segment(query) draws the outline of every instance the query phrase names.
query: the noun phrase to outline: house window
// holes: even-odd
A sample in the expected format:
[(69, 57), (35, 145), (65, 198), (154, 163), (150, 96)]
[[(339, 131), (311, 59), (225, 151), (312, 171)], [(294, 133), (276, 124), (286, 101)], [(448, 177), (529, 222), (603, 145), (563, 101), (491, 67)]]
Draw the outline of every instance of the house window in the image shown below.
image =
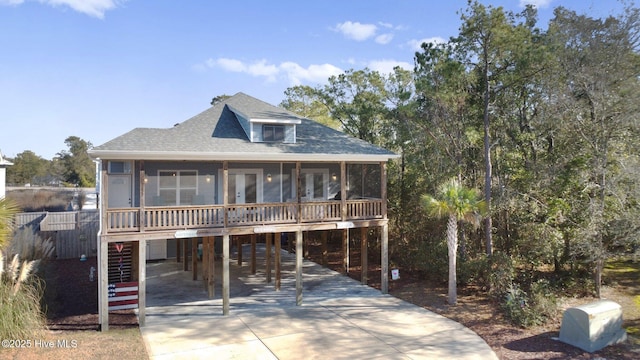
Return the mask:
[(282, 125), (263, 125), (263, 141), (268, 142), (283, 142), (285, 139), (285, 127)]
[(171, 206), (182, 205), (192, 205), (196, 199), (197, 191), (197, 171), (193, 170), (183, 170), (179, 171), (159, 171), (159, 180), (158, 195), (163, 205)]
[(108, 164), (108, 172), (111, 174), (130, 174), (132, 166), (131, 167), (131, 162), (125, 161), (109, 161)]

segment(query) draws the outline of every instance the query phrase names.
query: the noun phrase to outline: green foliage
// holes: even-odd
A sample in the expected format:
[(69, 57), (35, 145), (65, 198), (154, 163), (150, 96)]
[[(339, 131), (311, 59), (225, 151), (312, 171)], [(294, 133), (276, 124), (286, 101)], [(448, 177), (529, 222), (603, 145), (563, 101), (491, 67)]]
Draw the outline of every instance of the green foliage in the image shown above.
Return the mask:
[(42, 158), (31, 151), (26, 150), (16, 156), (12, 161), (13, 165), (7, 168), (7, 181), (9, 184), (20, 185), (28, 184), (35, 185), (45, 185), (51, 178), (47, 176), (50, 169), (50, 165), (48, 161)]
[(37, 278), (30, 275), (36, 266), (36, 261), (21, 261), (18, 255), (14, 256), (11, 262), (5, 266), (5, 256), (0, 251), (0, 339), (24, 339), (35, 338), (45, 327), (44, 316), (40, 308), (40, 300), (43, 294), (42, 287)]
[(76, 136), (70, 136), (65, 140), (65, 144), (69, 147), (68, 151), (64, 150), (58, 153), (57, 156), (64, 170), (63, 172), (64, 180), (70, 184), (81, 187), (91, 187), (95, 186), (95, 166), (87, 151), (92, 148), (92, 144)]
[(6, 246), (6, 243), (10, 236), (13, 230), (13, 222), (15, 214), (18, 212), (18, 207), (16, 203), (12, 200), (6, 197), (2, 197), (4, 198), (0, 198), (0, 251)]
[[(40, 260), (45, 258), (53, 252), (53, 244), (49, 241), (43, 241), (29, 229), (30, 236), (26, 233), (8, 244), (6, 242), (10, 235), (11, 227), (16, 210), (7, 199), (1, 198), (0, 203), (0, 234), (0, 284), (0, 339), (22, 339), (35, 338), (45, 327), (44, 316), (39, 304), (43, 294), (42, 282), (32, 274), (37, 270)], [(21, 259), (17, 252), (24, 254), (28, 259)], [(16, 243), (22, 240), (26, 243)]]
[(558, 309), (557, 299), (554, 294), (554, 290), (546, 280), (540, 280), (532, 285), (528, 293), (522, 290), (518, 285), (511, 283), (507, 290), (502, 306), (508, 319), (518, 326), (527, 327), (544, 324), (548, 319), (552, 319), (557, 315)]
[(511, 287), (516, 277), (516, 270), (514, 262), (511, 257), (503, 253), (495, 252), (490, 258), (489, 267), (490, 265), (488, 280), (489, 294), (493, 297), (498, 299), (506, 295)]
[(489, 288), (489, 278), (491, 267), (490, 268), (491, 258), (483, 254), (458, 262), (458, 283), (462, 285), (470, 285), (474, 284), (483, 288)]
[[(460, 33), (443, 44), (425, 43), (416, 54), (413, 74), (397, 69), (390, 75), (368, 70), (351, 70), (330, 79), (325, 87), (316, 88), (297, 87), (288, 92), (291, 108), (321, 117), (328, 115), (350, 134), (397, 152), (401, 157), (388, 165), (388, 201), (391, 257), (401, 266), (432, 271), (444, 271), (443, 221), (425, 221), (424, 200), (415, 194), (436, 194), (439, 185), (454, 177), (464, 180), (466, 186), (483, 191), (488, 220), (481, 231), (461, 230), (465, 237), (460, 250), (469, 259), (460, 261), (460, 283), (483, 283), (493, 296), (503, 299), (514, 282), (524, 290), (536, 281), (536, 271), (553, 269), (557, 281), (553, 291), (576, 291), (581, 287), (599, 292), (601, 267), (611, 255), (634, 252), (640, 247), (640, 156), (636, 148), (640, 140), (640, 127), (637, 118), (640, 108), (640, 10), (629, 4), (621, 14), (598, 19), (558, 7), (546, 29), (538, 27), (536, 9), (530, 6), (518, 14), (471, 0), (461, 14)], [(515, 268), (523, 278), (517, 281)], [(494, 252), (490, 259), (480, 256)], [(514, 300), (519, 291), (512, 290)]]

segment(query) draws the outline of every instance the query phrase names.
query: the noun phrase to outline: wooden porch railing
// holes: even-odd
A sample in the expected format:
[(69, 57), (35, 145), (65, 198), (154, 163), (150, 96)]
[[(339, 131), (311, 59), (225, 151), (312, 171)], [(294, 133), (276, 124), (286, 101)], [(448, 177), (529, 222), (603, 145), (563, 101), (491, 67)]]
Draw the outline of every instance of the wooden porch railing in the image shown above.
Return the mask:
[[(298, 203), (261, 203), (259, 204), (243, 204), (227, 205), (225, 209), (223, 205), (172, 206), (161, 206), (145, 207), (142, 216), (144, 221), (140, 222), (141, 212), (139, 208), (116, 208), (107, 210), (106, 223), (106, 232), (129, 232), (148, 231), (224, 227), (225, 221), (225, 212), (227, 217), (227, 226), (231, 227), (242, 226), (284, 224), (297, 222)], [(341, 201), (323, 201), (321, 202), (303, 202), (300, 206), (300, 220), (305, 223), (316, 222), (341, 221)], [(378, 219), (383, 217), (382, 208), (383, 203), (381, 199), (363, 199), (359, 200), (347, 200), (346, 220)]]

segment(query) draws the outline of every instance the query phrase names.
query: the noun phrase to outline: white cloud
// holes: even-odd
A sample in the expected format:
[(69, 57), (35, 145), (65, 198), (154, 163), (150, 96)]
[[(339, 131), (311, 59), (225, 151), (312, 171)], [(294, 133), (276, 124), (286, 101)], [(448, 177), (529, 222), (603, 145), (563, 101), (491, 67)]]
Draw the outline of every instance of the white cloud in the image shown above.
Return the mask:
[(213, 59), (208, 59), (206, 62), (207, 66), (212, 67), (218, 66), (225, 70), (233, 72), (246, 72), (246, 67), (241, 61), (233, 59), (224, 58), (220, 58), (215, 60)]
[(343, 70), (333, 65), (329, 64), (310, 65), (306, 68), (304, 68), (298, 64), (293, 62), (285, 62), (280, 65), (280, 69), (282, 69), (291, 84), (298, 85), (304, 82), (319, 83), (324, 82), (331, 76), (342, 74)]
[(388, 74), (392, 73), (395, 67), (400, 67), (406, 70), (413, 70), (414, 67), (413, 64), (407, 62), (388, 59), (381, 60), (374, 60), (369, 62), (367, 66), (370, 70), (377, 71), (382, 74)]
[(375, 42), (384, 45), (389, 43), (393, 39), (394, 35), (390, 33), (386, 33), (388, 34), (382, 34), (376, 37)]
[(547, 8), (553, 0), (520, 0), (520, 4), (519, 2), (520, 7), (524, 7), (527, 5), (532, 5), (537, 8)]
[(442, 44), (447, 42), (448, 41), (441, 37), (432, 37), (430, 38), (417, 39), (411, 40), (407, 43), (412, 50), (416, 51), (420, 51), (422, 50), (421, 46), (424, 42), (429, 43)]
[[(94, 17), (102, 19), (106, 11), (113, 10), (127, 0), (37, 0), (41, 3), (49, 5), (54, 7), (59, 6), (67, 6), (76, 11)], [(13, 5), (15, 6), (23, 4), (26, 0), (0, 0), (0, 5)]]
[[(236, 59), (222, 58), (216, 59), (209, 59), (205, 62), (205, 66), (209, 68), (220, 68), (227, 71), (233, 72), (244, 73), (256, 77), (263, 77), (270, 82), (274, 81), (279, 77), (284, 78), (292, 85), (298, 85), (304, 82), (317, 83), (326, 81), (330, 76), (341, 74), (343, 70), (331, 64), (314, 64), (310, 65), (306, 68), (294, 62), (284, 62), (278, 65), (269, 63), (264, 59), (250, 63), (246, 63)], [(199, 70), (202, 66), (197, 64), (194, 69)]]
[(347, 22), (337, 24), (334, 30), (341, 33), (346, 37), (358, 41), (363, 41), (374, 36), (377, 30), (377, 26), (373, 24), (362, 24), (358, 22), (345, 21)]

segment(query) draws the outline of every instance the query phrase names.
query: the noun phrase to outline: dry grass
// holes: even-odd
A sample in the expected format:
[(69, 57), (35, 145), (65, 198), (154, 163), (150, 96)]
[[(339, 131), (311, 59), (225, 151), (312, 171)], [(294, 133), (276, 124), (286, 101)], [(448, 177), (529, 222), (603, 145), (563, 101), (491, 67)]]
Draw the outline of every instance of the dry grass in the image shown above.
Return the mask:
[(35, 188), (31, 189), (25, 189), (8, 191), (6, 197), (17, 203), (22, 212), (36, 212), (47, 211), (52, 212), (61, 211), (65, 211), (72, 200), (75, 189), (67, 189), (63, 188), (55, 190)]
[(115, 329), (104, 333), (95, 331), (47, 331), (40, 339), (31, 339), (31, 346), (27, 348), (5, 348), (0, 351), (0, 358), (5, 359), (43, 360), (55, 359), (149, 359), (138, 327), (127, 329)]

